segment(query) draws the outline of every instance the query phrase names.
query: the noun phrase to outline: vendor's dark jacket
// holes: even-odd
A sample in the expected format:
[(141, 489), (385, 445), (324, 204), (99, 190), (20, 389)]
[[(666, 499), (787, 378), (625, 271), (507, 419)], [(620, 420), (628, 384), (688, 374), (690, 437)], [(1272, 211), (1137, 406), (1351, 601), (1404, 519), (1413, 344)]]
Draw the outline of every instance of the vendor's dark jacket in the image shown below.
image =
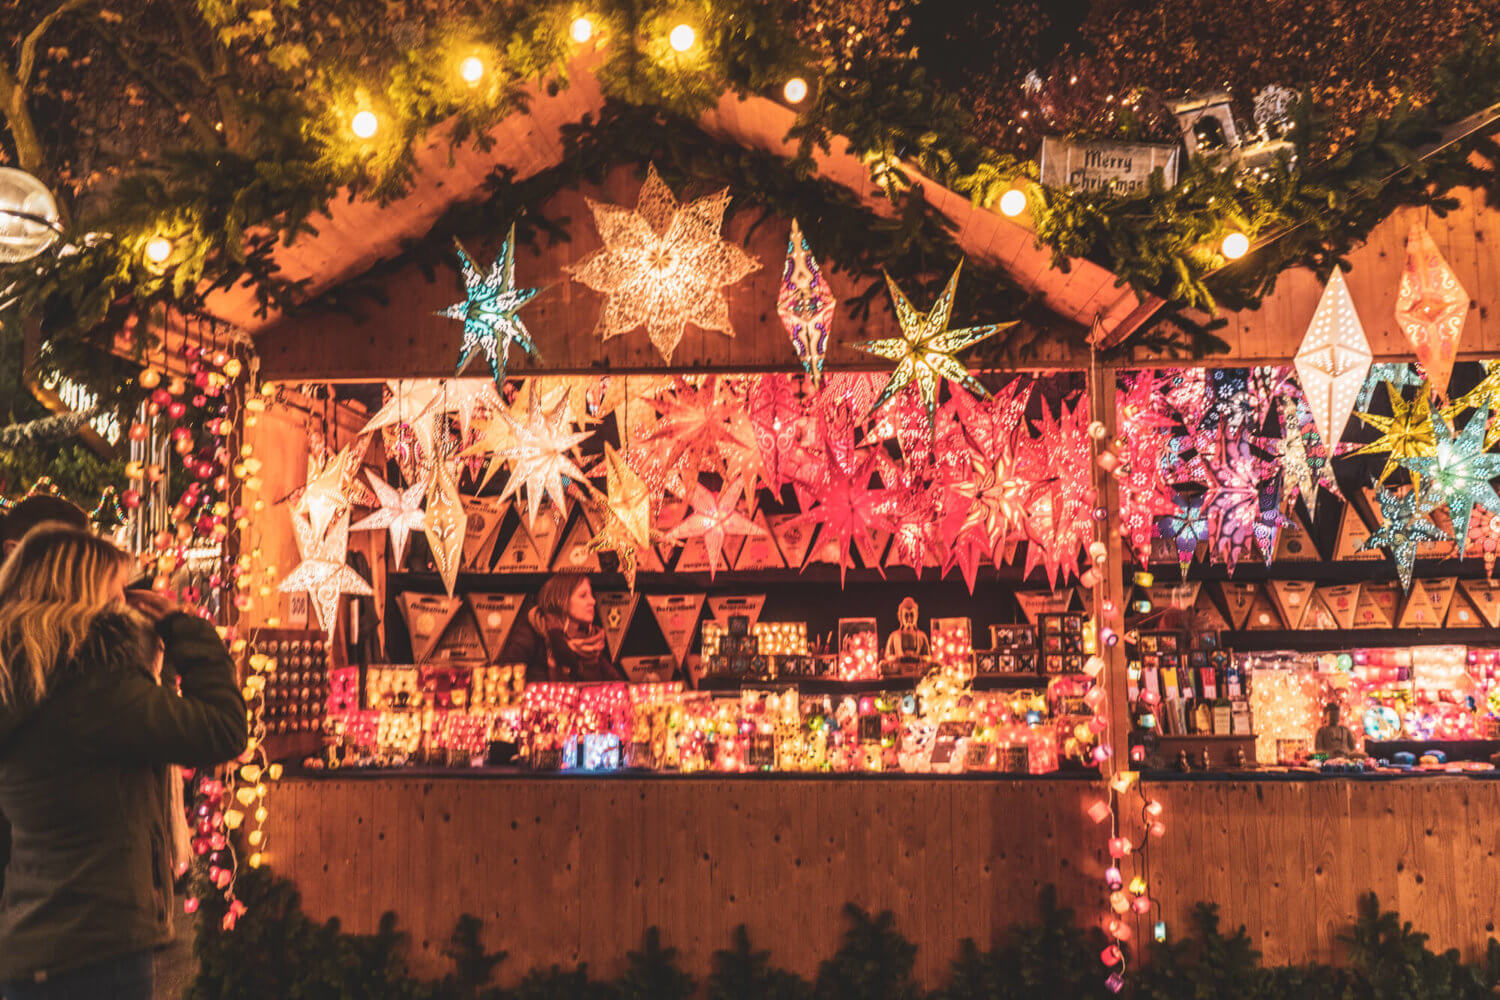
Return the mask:
[[(95, 620), (79, 652), (52, 674), (45, 699), (25, 709), (0, 707), (0, 811), (12, 825), (12, 841), (0, 903), (0, 981), (23, 980), (159, 946), (170, 940), (174, 874), (167, 816), (167, 764), (198, 765), (227, 761), (244, 751), (248, 722), (230, 656), (210, 623), (187, 614), (169, 614), (155, 628), (134, 613), (107, 611)], [(164, 648), (161, 685), (152, 674), (159, 637)], [(180, 676), (181, 696), (172, 680)]]
[(516, 623), (498, 661), (502, 664), (526, 663), (528, 681), (624, 681), (625, 675), (603, 650), (598, 656), (585, 660), (580, 659), (568, 644), (563, 628), (550, 627), (535, 608)]

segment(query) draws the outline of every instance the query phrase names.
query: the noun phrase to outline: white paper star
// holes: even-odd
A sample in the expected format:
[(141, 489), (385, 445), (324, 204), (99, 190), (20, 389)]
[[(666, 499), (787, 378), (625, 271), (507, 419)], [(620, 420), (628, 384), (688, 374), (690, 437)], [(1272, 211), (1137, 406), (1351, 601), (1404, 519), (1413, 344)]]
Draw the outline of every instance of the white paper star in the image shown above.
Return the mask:
[(344, 593), (368, 597), (374, 593), (369, 584), (345, 564), (349, 526), (348, 514), (346, 510), (335, 520), (326, 536), (319, 536), (306, 519), (294, 514), (292, 518), (301, 563), (280, 583), (279, 590), (284, 593), (303, 591), (308, 592), (320, 627), (331, 637), (336, 623), (339, 599)]
[(566, 396), (550, 410), (543, 410), (542, 394), (533, 392), (524, 421), (504, 410), (500, 416), (509, 423), (514, 438), (510, 455), (510, 477), (500, 498), (505, 500), (525, 488), (528, 526), (534, 524), (543, 496), (550, 498), (558, 510), (567, 510), (563, 477), (581, 481), (585, 478), (568, 454), (592, 432), (572, 433)]
[(404, 561), (409, 533), (423, 528), (424, 516), (422, 502), (426, 489), (426, 483), (420, 481), (403, 490), (396, 489), (367, 469), (365, 473), (379, 500), (380, 508), (350, 528), (355, 531), (389, 529), (393, 566), (399, 570)]

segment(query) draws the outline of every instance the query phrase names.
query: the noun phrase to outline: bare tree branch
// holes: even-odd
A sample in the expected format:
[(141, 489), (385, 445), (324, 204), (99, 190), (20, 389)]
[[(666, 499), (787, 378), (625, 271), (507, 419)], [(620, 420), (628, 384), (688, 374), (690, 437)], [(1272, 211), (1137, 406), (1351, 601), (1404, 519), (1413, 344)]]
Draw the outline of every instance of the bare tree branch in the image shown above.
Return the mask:
[(29, 85), (34, 68), (36, 53), (44, 36), (56, 21), (69, 12), (84, 6), (94, 0), (63, 0), (59, 5), (42, 18), (22, 42), (15, 73), (16, 83), (23, 89)]

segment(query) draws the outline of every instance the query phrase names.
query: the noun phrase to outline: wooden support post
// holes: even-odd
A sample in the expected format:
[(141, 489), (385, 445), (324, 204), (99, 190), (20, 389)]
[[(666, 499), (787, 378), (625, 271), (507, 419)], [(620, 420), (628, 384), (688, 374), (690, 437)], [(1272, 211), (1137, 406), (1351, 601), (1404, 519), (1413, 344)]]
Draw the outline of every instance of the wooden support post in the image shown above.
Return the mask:
[[(1121, 528), (1121, 498), (1116, 477), (1096, 468), (1094, 480), (1099, 487), (1099, 502), (1108, 513), (1104, 521), (1096, 523), (1096, 537), (1106, 545), (1108, 559), (1102, 569), (1102, 582), (1096, 592), (1105, 604), (1097, 611), (1102, 632), (1105, 625), (1123, 636), (1126, 588), (1124, 547)], [(1100, 679), (1107, 699), (1109, 728), (1105, 736), (1114, 755), (1115, 766), (1104, 771), (1132, 769), (1128, 756), (1130, 724), (1127, 700), (1127, 668), (1123, 640), (1113, 647), (1106, 646), (1100, 634), (1099, 653), (1107, 665)], [(1118, 431), (1114, 369), (1095, 363), (1087, 370), (1092, 418), (1102, 423), (1107, 431), (1103, 447), (1111, 447)], [(1105, 607), (1113, 609), (1108, 613), (1103, 612)]]

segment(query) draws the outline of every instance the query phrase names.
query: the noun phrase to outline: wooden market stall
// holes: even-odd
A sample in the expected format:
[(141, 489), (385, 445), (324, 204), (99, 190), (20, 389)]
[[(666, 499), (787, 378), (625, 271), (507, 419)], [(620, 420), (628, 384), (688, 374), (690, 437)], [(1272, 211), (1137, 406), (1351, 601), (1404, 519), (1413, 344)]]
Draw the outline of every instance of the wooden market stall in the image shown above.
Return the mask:
[[(265, 828), (269, 864), (297, 883), (310, 914), (339, 917), (349, 931), (372, 931), (388, 909), (413, 933), (415, 964), (440, 972), (444, 942), (461, 912), (484, 917), (487, 945), (510, 951), (509, 969), (581, 961), (612, 973), (647, 925), (657, 925), (696, 975), (741, 923), (786, 966), (805, 973), (832, 950), (845, 902), (897, 912), (899, 926), (923, 945), (918, 968), (929, 982), (940, 978), (961, 937), (988, 943), (1033, 915), (1035, 895), (1047, 883), (1089, 923), (1111, 919), (1107, 869), (1147, 870), (1111, 860), (1109, 816), (1095, 813), (1106, 787), (1094, 771), (1050, 768), (1039, 774), (538, 774), (516, 769), (302, 769), (280, 783)], [(1143, 776), (1130, 801), (1160, 803), (1163, 825), (1148, 854), (1154, 915), (1130, 920), (1140, 938), (1158, 921), (1186, 928), (1194, 903), (1214, 900), (1231, 923), (1244, 922), (1270, 962), (1339, 961), (1338, 935), (1352, 922), (1358, 897), (1373, 889), (1444, 946), (1473, 950), (1491, 922), (1500, 785), (1477, 776), (1348, 779), (1288, 771)], [(564, 152), (558, 130), (603, 105), (586, 71), (558, 95), (535, 94), (530, 113), (500, 125), (493, 153), (449, 152), (438, 142), (420, 160), (417, 190), (390, 207), (342, 203), (319, 232), (276, 256), (288, 277), (308, 282), (309, 302), (293, 314), (260, 316), (237, 291), (217, 294), (214, 310), (249, 333), (271, 401), (253, 434), (267, 510), (251, 528), (252, 544), (283, 569), (299, 558), (286, 506), (308, 478), (308, 461), (352, 443), (399, 380), (451, 378), (463, 328), (436, 313), (453, 303), (457, 281), (411, 250), (446, 214), (483, 197), (491, 169), (504, 165), (519, 182), (556, 166)], [(668, 365), (641, 332), (602, 341), (593, 333), (602, 297), (561, 275), (602, 246), (585, 200), (634, 205), (641, 173), (619, 166), (594, 183), (566, 186), (544, 206), (547, 217), (568, 219), (568, 240), (517, 249), (516, 286), (551, 288), (524, 311), (538, 356), (512, 352), (511, 377), (613, 378), (655, 386), (663, 375), (794, 373), (800, 368), (774, 309), (790, 220), (730, 215), (724, 237), (763, 262), (729, 294), (733, 338), (691, 328)], [(1130, 435), (1116, 398), (1133, 371), (1192, 363), (1135, 353), (1098, 363), (1083, 350), (1081, 332), (1136, 328), (1153, 309), (1089, 261), (1057, 268), (1023, 225), (925, 182), (926, 199), (948, 219), (966, 256), (1003, 270), (1043, 308), (1027, 314), (1028, 366), (986, 376), (991, 387), (1021, 374), (1047, 407), (1089, 398), (1110, 439)], [(968, 587), (863, 558), (847, 595), (833, 567), (674, 583), (666, 567), (650, 582), (663, 589), (777, 589), (829, 616), (862, 601), (886, 616), (907, 591), (933, 596), (973, 622), (975, 648), (984, 625), (1021, 620), (1014, 597), (1027, 574), (996, 569)], [(1141, 577), (1164, 560), (1126, 556), (1119, 487), (1110, 479), (1103, 501), (1101, 577), (1091, 596), (1099, 615), (1088, 652), (1108, 663), (1097, 688), (1107, 696), (1093, 737), (1120, 762), (1143, 763), (1156, 738), (1142, 722), (1129, 645), (1104, 638), (1140, 626), (1120, 613), (1150, 599)], [(1473, 195), (1429, 231), (1473, 298), (1461, 360), (1500, 354), (1487, 246), (1500, 242), (1500, 218)], [(1290, 365), (1324, 288), (1313, 276), (1289, 272), (1259, 311), (1230, 315), (1222, 368)], [(1396, 212), (1353, 257), (1348, 283), (1377, 361), (1406, 362), (1411, 353), (1390, 319), (1412, 213)], [(388, 565), (380, 531), (351, 535), (377, 597), (353, 616), (375, 615), (386, 655), (414, 651), (396, 589), (441, 595), (439, 573)], [(791, 112), (768, 100), (725, 100), (698, 123), (717, 140), (784, 157)], [(879, 371), (878, 362), (849, 345), (900, 334), (885, 297), (874, 297), (865, 318), (840, 317), (826, 357), (829, 371)], [(875, 214), (889, 211), (865, 164), (837, 150), (816, 156), (815, 177), (837, 183)], [(1270, 559), (1248, 579), (1343, 583), (1349, 573), (1394, 576), (1383, 561), (1329, 575)], [(1362, 641), (1344, 627), (1299, 643), (1296, 623), (1280, 622), (1290, 648), (1335, 649)], [(1495, 622), (1460, 635), (1440, 621), (1414, 641), (1490, 643)], [(292, 604), (286, 596), (259, 609), (264, 636), (280, 637)], [(350, 670), (349, 598), (332, 647), (331, 667)], [(501, 589), (492, 572), (459, 573), (459, 593)], [(841, 303), (870, 287), (832, 270), (827, 280)], [(303, 725), (290, 757), (317, 756), (316, 728)], [(872, 695), (882, 684), (841, 688), (827, 677), (817, 696)], [(467, 247), (483, 263), (495, 258), (500, 232)], [(1479, 582), (1484, 568), (1458, 552), (1456, 575)], [(1045, 612), (1087, 617), (1081, 597)], [(535, 589), (545, 566), (505, 587)], [(1416, 575), (1448, 572), (1425, 554)], [(354, 707), (370, 695), (369, 678), (358, 679)], [(378, 471), (400, 463), (389, 442)]]

